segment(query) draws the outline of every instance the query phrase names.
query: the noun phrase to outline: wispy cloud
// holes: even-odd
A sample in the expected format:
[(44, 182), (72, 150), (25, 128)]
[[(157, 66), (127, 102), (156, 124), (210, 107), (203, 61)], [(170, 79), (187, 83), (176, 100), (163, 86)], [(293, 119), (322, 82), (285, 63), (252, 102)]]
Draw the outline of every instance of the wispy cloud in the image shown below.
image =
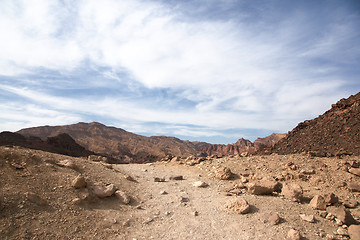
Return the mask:
[[(120, 1), (8, 1), (0, 3), (0, 28), (4, 29), (0, 35), (0, 97), (3, 101), (0, 110), (5, 113), (0, 118), (4, 130), (28, 125), (8, 123), (11, 116), (21, 121), (20, 107), (26, 116), (33, 116), (30, 124), (62, 124), (78, 121), (100, 120), (106, 123), (127, 126), (133, 131), (154, 134), (207, 137), (219, 135), (234, 140), (242, 136), (240, 130), (231, 135), (228, 129), (262, 129), (263, 133), (271, 131), (288, 131), (300, 121), (317, 116), (330, 107), (331, 103), (356, 91), (357, 62), (360, 50), (360, 34), (356, 30), (360, 20), (359, 13), (352, 10), (351, 6), (332, 3), (328, 6), (309, 2), (292, 6), (275, 3), (252, 4), (238, 1), (208, 1), (205, 5), (187, 1), (140, 1), (136, 0)], [(155, 130), (149, 122), (162, 123)], [(336, 9), (329, 15), (330, 7)]]

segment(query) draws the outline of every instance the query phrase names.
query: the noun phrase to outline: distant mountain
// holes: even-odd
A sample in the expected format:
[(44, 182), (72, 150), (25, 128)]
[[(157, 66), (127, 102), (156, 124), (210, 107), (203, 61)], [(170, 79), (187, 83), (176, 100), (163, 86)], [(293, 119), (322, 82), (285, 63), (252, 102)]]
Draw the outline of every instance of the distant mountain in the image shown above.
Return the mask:
[(6, 131), (0, 133), (0, 145), (14, 145), (29, 148), (47, 151), (48, 152), (56, 153), (66, 155), (77, 157), (87, 156), (95, 153), (87, 150), (83, 147), (76, 143), (74, 139), (71, 138), (68, 134), (62, 133), (56, 136), (46, 138), (46, 140), (43, 140), (37, 137), (31, 136), (26, 137), (18, 133), (14, 133)]
[(269, 141), (263, 140), (263, 143), (259, 144), (256, 142), (252, 144), (249, 140), (241, 139), (236, 144), (223, 145), (217, 144), (215, 145), (203, 142), (197, 142), (183, 141), (174, 137), (157, 136), (147, 137), (128, 132), (122, 129), (113, 127), (109, 127), (97, 122), (91, 123), (79, 123), (71, 125), (59, 126), (46, 126), (23, 129), (17, 132), (22, 135), (27, 137), (34, 136), (43, 139), (65, 133), (72, 137), (78, 143), (90, 151), (117, 159), (123, 162), (138, 162), (138, 163), (155, 161), (167, 155), (179, 156), (200, 155), (204, 156), (213, 154), (230, 155), (236, 155), (244, 152), (255, 153), (257, 149), (266, 147)]
[(318, 156), (350, 154), (360, 155), (360, 93), (355, 94), (346, 99), (342, 99), (335, 104), (333, 104), (331, 109), (313, 120), (308, 120), (298, 124), (288, 135), (277, 143), (274, 147), (272, 151), (281, 154), (285, 154), (305, 152), (311, 152)]

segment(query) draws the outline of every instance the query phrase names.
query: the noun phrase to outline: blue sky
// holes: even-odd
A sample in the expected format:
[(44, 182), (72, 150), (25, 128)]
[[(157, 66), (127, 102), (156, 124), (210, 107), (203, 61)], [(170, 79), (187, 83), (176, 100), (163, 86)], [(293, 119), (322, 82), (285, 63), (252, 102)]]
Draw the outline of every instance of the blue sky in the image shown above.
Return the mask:
[(81, 1), (1, 0), (0, 8), (0, 131), (9, 130), (14, 131), (27, 127), (46, 125), (60, 125), (96, 121), (147, 136), (156, 135), (175, 136), (185, 140), (196, 140), (214, 143), (231, 143), (242, 137), (252, 140), (269, 135), (273, 132), (287, 132), (296, 126), (299, 122), (316, 117), (330, 108), (331, 104), (360, 90), (360, 2), (356, 0), (328, 1), (203, 0), (195, 1), (127, 0)]

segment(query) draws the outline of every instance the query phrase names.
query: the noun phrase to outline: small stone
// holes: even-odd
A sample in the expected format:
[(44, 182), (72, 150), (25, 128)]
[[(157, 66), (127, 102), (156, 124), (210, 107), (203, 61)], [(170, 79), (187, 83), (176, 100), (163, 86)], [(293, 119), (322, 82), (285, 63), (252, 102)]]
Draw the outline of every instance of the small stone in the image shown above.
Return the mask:
[(70, 202), (74, 205), (80, 205), (82, 201), (80, 198), (75, 198)]
[(348, 200), (344, 201), (343, 205), (347, 208), (355, 208), (358, 204), (358, 202), (354, 199), (350, 199), (352, 200)]
[(167, 216), (168, 216), (172, 213), (167, 211), (166, 211), (165, 214)]
[(120, 190), (116, 190), (114, 194), (115, 194), (115, 195), (122, 203), (127, 205), (128, 204), (131, 202), (131, 198), (124, 192)]
[(182, 203), (191, 201), (188, 199), (190, 198), (185, 197), (180, 197), (180, 202)]
[(334, 236), (331, 234), (327, 234), (326, 237), (327, 240), (335, 240), (336, 239), (335, 236)]
[(348, 229), (348, 235), (349, 235), (351, 240), (356, 240), (360, 239), (360, 225), (350, 225)]
[(301, 200), (303, 197), (303, 191), (300, 185), (293, 183), (285, 183), (282, 189), (282, 190), (281, 194), (286, 198), (292, 201), (297, 202), (301, 202)]
[(164, 190), (159, 193), (162, 195), (167, 195), (168, 193)]
[(208, 187), (208, 184), (202, 181), (197, 181), (193, 183), (194, 188), (195, 187), (202, 188)]
[(198, 211), (194, 211), (193, 214), (194, 216), (198, 216), (199, 215)]
[(27, 200), (40, 206), (44, 206), (47, 205), (47, 201), (43, 199), (38, 195), (32, 192), (26, 192), (25, 195), (27, 199)]
[(102, 198), (109, 197), (115, 193), (116, 189), (115, 185), (114, 184), (110, 184), (106, 186), (101, 184), (97, 184), (93, 186), (93, 190), (94, 194), (100, 198)]
[(87, 184), (85, 179), (84, 176), (80, 175), (78, 175), (72, 182), (72, 186), (77, 189), (83, 188), (86, 187)]
[(290, 229), (287, 234), (287, 239), (292, 240), (301, 240), (301, 235), (299, 231), (294, 229)]
[(345, 229), (340, 227), (340, 228), (337, 229), (337, 234), (340, 235), (344, 236), (348, 236), (348, 231)]
[(360, 185), (356, 183), (353, 182), (353, 183), (348, 184), (348, 187), (350, 191), (355, 192), (360, 192)]
[(307, 222), (314, 223), (315, 221), (315, 217), (312, 215), (310, 215), (300, 214), (301, 219)]
[(334, 220), (335, 218), (335, 216), (333, 215), (334, 214), (328, 213), (325, 218), (328, 220)]
[(72, 168), (70, 169), (74, 169), (76, 170), (78, 168), (74, 162), (72, 160), (66, 159), (67, 160), (62, 160), (57, 163), (58, 166)]
[(279, 191), (280, 187), (278, 182), (266, 180), (264, 180), (260, 181), (251, 183), (248, 184), (248, 192), (255, 195), (269, 195), (276, 191)]
[(344, 223), (340, 220), (337, 218), (336, 217), (335, 221), (338, 226), (342, 226)]
[(153, 219), (149, 217), (150, 218), (147, 218), (144, 222), (144, 224), (148, 224), (154, 221)]
[(261, 217), (263, 222), (265, 223), (269, 223), (271, 225), (276, 225), (280, 223), (281, 219), (277, 213), (267, 213), (265, 214)]
[(315, 195), (312, 199), (309, 204), (313, 209), (324, 210), (326, 209), (326, 204), (324, 198), (320, 195)]
[(125, 175), (124, 178), (129, 181), (136, 182), (136, 181), (133, 177), (129, 175)]
[(357, 176), (360, 176), (360, 168), (351, 168), (350, 167), (349, 172)]
[(217, 170), (215, 174), (215, 178), (219, 179), (220, 180), (228, 180), (232, 175), (232, 174), (231, 170), (227, 167), (221, 167), (218, 169)]
[(113, 169), (113, 165), (108, 163), (102, 163), (103, 166), (109, 169)]
[(236, 199), (229, 201), (225, 206), (226, 210), (229, 212), (234, 212), (238, 214), (245, 214), (249, 212), (250, 210), (250, 206), (245, 199), (241, 198), (236, 198)]
[(168, 179), (173, 180), (183, 180), (184, 179), (182, 175), (175, 175), (177, 176), (172, 176)]
[(248, 179), (246, 177), (242, 176), (241, 175), (240, 181), (243, 183), (247, 183), (248, 181)]
[(329, 193), (331, 194), (326, 194), (324, 197), (325, 202), (328, 204), (333, 204), (338, 203), (339, 199), (338, 198), (334, 193)]
[(345, 224), (348, 225), (355, 224), (356, 222), (352, 215), (351, 214), (346, 208), (342, 206), (340, 207), (331, 206), (326, 209), (326, 210), (329, 214), (330, 213)]
[(165, 178), (163, 176), (162, 178), (158, 177), (154, 177), (154, 182), (165, 182)]

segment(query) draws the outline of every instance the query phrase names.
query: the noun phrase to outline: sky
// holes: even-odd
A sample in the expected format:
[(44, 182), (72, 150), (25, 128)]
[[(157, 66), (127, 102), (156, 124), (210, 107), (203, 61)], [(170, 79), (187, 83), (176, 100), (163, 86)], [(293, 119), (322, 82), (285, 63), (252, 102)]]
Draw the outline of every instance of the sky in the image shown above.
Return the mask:
[(293, 129), (298, 123), (321, 115), (340, 99), (360, 92), (360, 2), (356, 0), (333, 1), (243, 0), (75, 0), (0, 0), (0, 131), (16, 131), (23, 128), (47, 125), (61, 125), (95, 121), (146, 136), (162, 135), (173, 136), (186, 140), (225, 144), (234, 142), (241, 137), (254, 141), (257, 137), (264, 137), (274, 132), (287, 132)]

